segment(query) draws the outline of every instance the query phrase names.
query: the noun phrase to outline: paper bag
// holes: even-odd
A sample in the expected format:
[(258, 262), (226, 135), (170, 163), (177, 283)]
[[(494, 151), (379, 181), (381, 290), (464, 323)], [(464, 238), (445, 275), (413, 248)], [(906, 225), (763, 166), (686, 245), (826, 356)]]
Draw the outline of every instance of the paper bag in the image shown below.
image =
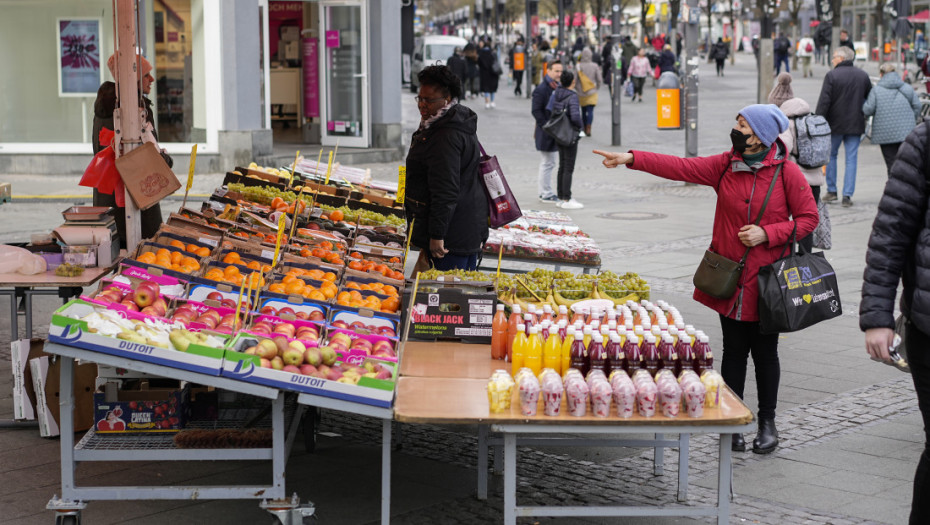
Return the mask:
[(181, 187), (181, 184), (162, 157), (153, 143), (147, 142), (141, 146), (116, 159), (116, 167), (134, 203), (142, 210), (149, 208), (165, 197), (172, 194)]

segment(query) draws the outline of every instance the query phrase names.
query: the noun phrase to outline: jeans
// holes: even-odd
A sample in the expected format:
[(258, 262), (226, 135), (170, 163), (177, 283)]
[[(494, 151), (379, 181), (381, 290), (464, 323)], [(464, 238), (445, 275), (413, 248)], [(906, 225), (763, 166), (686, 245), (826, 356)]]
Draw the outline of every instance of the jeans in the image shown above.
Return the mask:
[(845, 172), (843, 182), (843, 189), (842, 193), (844, 197), (852, 197), (855, 189), (855, 184), (857, 168), (857, 154), (861, 138), (860, 134), (850, 135), (833, 134), (831, 137), (832, 141), (830, 161), (826, 168), (826, 175), (827, 191), (831, 193), (837, 193), (837, 161), (839, 149), (841, 143), (845, 145)]
[(484, 92), (483, 95), (487, 101), (487, 99), (490, 99), (491, 102), (494, 102), (496, 92)]
[(885, 162), (888, 174), (890, 175), (890, 171), (893, 164), (899, 148), (902, 143), (892, 143), (890, 144), (881, 144), (880, 146), (883, 158)]
[(594, 116), (594, 111), (595, 105), (590, 105), (581, 107), (583, 124), (586, 126), (592, 125)]
[[(798, 243), (802, 249), (811, 254), (813, 247), (813, 232), (807, 236), (799, 240)], [(811, 186), (812, 195), (813, 195), (815, 202), (819, 204), (820, 200), (820, 194), (821, 186)]]
[(577, 156), (578, 145), (577, 141), (570, 146), (558, 146), (559, 160), (559, 165), (557, 179), (557, 195), (560, 200), (566, 201), (571, 199), (571, 190), (572, 178)]
[(477, 267), (478, 257), (478, 253), (459, 255), (451, 253), (447, 253), (443, 258), (435, 258), (430, 255), (429, 259), (431, 266), (441, 271), (460, 269), (468, 271), (474, 271)]
[(645, 83), (646, 77), (639, 77), (633, 76), (632, 79), (634, 90), (634, 96), (638, 95), (641, 99), (642, 96), (644, 83)]
[(906, 326), (905, 337), (907, 344), (909, 366), (911, 370), (918, 401), (918, 405), (924, 422), (925, 438), (925, 448), (920, 457), (914, 478), (913, 495), (910, 519), (910, 525), (930, 523), (930, 350), (930, 336), (922, 332), (909, 321)]
[(789, 65), (788, 54), (775, 54), (776, 75), (780, 74), (781, 67), (782, 63), (784, 64), (786, 73), (790, 73), (790, 67)]
[(761, 334), (759, 330), (760, 322), (739, 321), (720, 315), (723, 340), (723, 349), (721, 373), (726, 384), (742, 399), (743, 396), (748, 357), (753, 356), (758, 394), (758, 418), (763, 419), (774, 419), (780, 376), (780, 365), (777, 352), (779, 334)]
[(513, 76), (515, 87), (515, 91), (514, 91), (516, 95), (522, 95), (522, 82), (524, 74), (524, 70), (517, 71), (513, 71)]
[(538, 187), (540, 197), (546, 197), (554, 194), (551, 184), (552, 174), (556, 170), (558, 163), (558, 150), (554, 151), (540, 151), (542, 158), (539, 166)]

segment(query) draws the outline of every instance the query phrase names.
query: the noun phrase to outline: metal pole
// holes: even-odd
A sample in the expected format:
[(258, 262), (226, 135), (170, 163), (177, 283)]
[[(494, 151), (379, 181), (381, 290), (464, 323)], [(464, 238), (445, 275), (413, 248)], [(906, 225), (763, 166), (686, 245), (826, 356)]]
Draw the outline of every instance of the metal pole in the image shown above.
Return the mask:
[[(621, 145), (621, 114), (622, 86), (621, 72), (616, 60), (610, 54), (611, 66), (612, 100), (612, 134), (611, 145), (616, 146)], [(612, 0), (611, 26), (612, 30), (612, 40), (614, 45), (620, 46), (620, 0)]]
[(564, 46), (564, 16), (565, 18), (564, 5), (563, 0), (557, 0), (558, 32), (558, 44), (557, 48), (552, 51), (557, 56), (559, 56), (558, 50), (561, 50)]
[(524, 46), (524, 72), (526, 91), (526, 98), (531, 98), (533, 89), (535, 88), (532, 81), (534, 72), (531, 63), (531, 54), (533, 39), (531, 25), (532, 18), (531, 5), (531, 0), (525, 0), (525, 13), (524, 36), (525, 41)]
[(768, 11), (765, 11), (762, 18), (760, 43), (758, 60), (757, 103), (765, 104), (774, 81), (774, 63), (773, 42), (771, 36), (771, 19)]
[(698, 43), (700, 28), (700, 18), (692, 15), (701, 11), (697, 0), (688, 0), (687, 4), (689, 16), (685, 27), (686, 31), (684, 52), (685, 56), (683, 71), (685, 75), (683, 86), (685, 93), (685, 113), (686, 157), (694, 157), (698, 155), (698, 133), (697, 129), (698, 117), (698, 94), (699, 66)]
[[(114, 123), (117, 148), (116, 153), (117, 158), (142, 145), (142, 128), (145, 121), (140, 107), (139, 92), (139, 65), (136, 54), (136, 14), (137, 2), (133, 0), (114, 0), (114, 11), (116, 27), (117, 74), (115, 79), (117, 92), (117, 106), (114, 112)], [(125, 212), (127, 243), (127, 249), (132, 252), (141, 239), (141, 227), (139, 210), (127, 191), (125, 198)]]

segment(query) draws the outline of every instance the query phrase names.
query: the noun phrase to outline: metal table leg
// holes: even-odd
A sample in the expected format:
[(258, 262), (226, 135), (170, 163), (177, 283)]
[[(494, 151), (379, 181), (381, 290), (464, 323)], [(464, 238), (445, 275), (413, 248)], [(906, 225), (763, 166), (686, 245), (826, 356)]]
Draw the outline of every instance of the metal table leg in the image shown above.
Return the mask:
[[(658, 476), (664, 474), (664, 446), (660, 445), (654, 446), (654, 474)], [(664, 434), (657, 433), (653, 435), (656, 441), (664, 440)]]
[(516, 525), (516, 436), (511, 433), (504, 433), (504, 525)]
[(678, 476), (678, 501), (687, 501), (688, 485), (689, 451), (689, 441), (690, 435), (682, 432), (679, 436), (679, 453)]
[(381, 524), (388, 525), (390, 521), (391, 485), (391, 445), (392, 423), (392, 419), (384, 419), (382, 422), (383, 440), (382, 447), (382, 473), (381, 486), (382, 490), (381, 501)]
[(16, 300), (17, 296), (14, 290), (9, 290), (10, 304), (11, 332), (11, 341), (15, 341), (19, 340), (18, 329), (18, 323), (17, 304)]
[(503, 472), (503, 450), (501, 446), (497, 445), (492, 447), (494, 456), (493, 463), (493, 471), (495, 475), (501, 475)]
[(730, 488), (732, 471), (731, 458), (731, 450), (732, 434), (726, 433), (720, 434), (719, 447), (718, 484), (717, 521), (718, 525), (727, 525), (728, 523), (730, 496)]
[(272, 453), (272, 482), (273, 494), (268, 495), (271, 499), (281, 498), (285, 498), (285, 479), (286, 455), (286, 446), (285, 441), (286, 437), (284, 415), (284, 392), (280, 392), (276, 398), (272, 401), (272, 424), (273, 430)]
[(486, 501), (488, 489), (488, 425), (479, 425), (478, 430), (478, 445), (477, 468), (477, 499)]

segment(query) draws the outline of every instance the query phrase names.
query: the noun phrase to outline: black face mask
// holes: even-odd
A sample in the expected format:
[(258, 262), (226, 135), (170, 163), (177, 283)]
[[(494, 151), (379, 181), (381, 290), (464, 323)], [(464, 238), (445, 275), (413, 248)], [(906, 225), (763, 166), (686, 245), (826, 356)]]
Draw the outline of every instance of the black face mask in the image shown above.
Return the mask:
[(735, 128), (731, 130), (730, 136), (733, 147), (736, 152), (743, 154), (749, 147), (747, 141), (751, 135), (744, 134)]

